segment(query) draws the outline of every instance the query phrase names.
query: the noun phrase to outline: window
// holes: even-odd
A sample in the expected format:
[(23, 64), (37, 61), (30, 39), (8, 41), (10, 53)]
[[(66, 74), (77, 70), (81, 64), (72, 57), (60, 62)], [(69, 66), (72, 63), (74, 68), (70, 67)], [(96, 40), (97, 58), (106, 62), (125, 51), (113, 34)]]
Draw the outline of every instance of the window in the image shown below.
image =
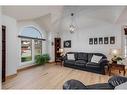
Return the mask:
[(32, 40), (28, 39), (21, 39), (21, 62), (31, 61), (32, 59)]
[(21, 36), (29, 37), (38, 38), (42, 38), (42, 36), (39, 30), (33, 27), (25, 27), (21, 33)]
[(42, 41), (40, 40), (34, 40), (35, 53), (35, 56), (38, 55), (42, 54)]
[(42, 36), (39, 30), (33, 27), (24, 27), (22, 32), (21, 33), (20, 38), (21, 36), (21, 62), (25, 62), (32, 61), (33, 62), (34, 61), (34, 57), (37, 55), (43, 54), (42, 53), (42, 39), (41, 41), (42, 37)]
[(124, 46), (124, 57), (127, 57), (127, 37), (125, 37)]

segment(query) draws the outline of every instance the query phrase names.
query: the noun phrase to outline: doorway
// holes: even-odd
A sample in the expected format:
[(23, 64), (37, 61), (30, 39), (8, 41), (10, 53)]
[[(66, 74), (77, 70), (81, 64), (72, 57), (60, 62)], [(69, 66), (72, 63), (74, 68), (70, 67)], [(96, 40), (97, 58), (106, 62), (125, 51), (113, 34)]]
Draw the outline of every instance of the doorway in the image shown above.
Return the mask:
[(6, 78), (6, 26), (3, 26), (2, 24), (2, 82), (5, 82)]

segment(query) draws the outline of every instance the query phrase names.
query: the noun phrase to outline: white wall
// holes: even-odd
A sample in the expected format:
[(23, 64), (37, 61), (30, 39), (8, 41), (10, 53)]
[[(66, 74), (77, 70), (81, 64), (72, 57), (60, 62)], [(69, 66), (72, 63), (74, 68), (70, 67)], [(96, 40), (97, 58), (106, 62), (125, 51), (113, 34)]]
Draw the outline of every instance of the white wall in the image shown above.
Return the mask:
[(2, 34), (1, 23), (1, 5), (0, 7), (0, 88), (1, 90), (1, 85), (2, 79), (1, 81), (2, 73), (2, 59), (1, 61), (2, 55), (2, 42), (1, 44), (2, 40), (1, 42), (2, 38)]
[[(38, 29), (42, 34), (42, 38), (46, 39), (46, 41), (43, 41), (42, 44), (42, 51), (43, 55), (45, 52), (46, 54), (48, 50), (47, 47), (47, 34), (45, 30), (44, 30), (42, 26), (41, 28), (39, 24), (38, 24), (33, 20), (23, 20), (25, 21), (20, 21), (16, 22), (18, 23), (17, 27), (18, 25), (18, 34), (19, 36), (23, 28), (28, 26), (32, 26)], [(22, 68), (22, 67), (26, 66), (29, 64), (30, 66), (30, 64), (34, 64), (34, 60), (31, 61), (33, 62), (28, 62), (25, 64), (24, 65), (24, 66), (23, 65), (22, 63), (21, 65), (21, 38), (18, 38), (18, 56), (19, 54), (18, 58), (19, 62), (18, 63), (18, 68)], [(34, 55), (34, 48), (33, 49), (32, 48), (33, 52), (32, 54)]]
[[(63, 23), (60, 25), (62, 25), (61, 32), (62, 41), (69, 40), (73, 41), (72, 42), (72, 47), (69, 49), (65, 49), (65, 52), (70, 51), (75, 51), (92, 52), (99, 52), (105, 54), (108, 58), (110, 50), (113, 49), (117, 48), (120, 49), (121, 47), (121, 26), (111, 22), (101, 20), (97, 19), (99, 20), (92, 18), (85, 18), (85, 15), (84, 17), (79, 15), (79, 16), (76, 21), (77, 25), (77, 28), (74, 34), (71, 34), (69, 31), (69, 23), (68, 21), (70, 20), (67, 20), (68, 18), (63, 19)], [(89, 45), (89, 38), (93, 38), (106, 37), (112, 37), (110, 36), (115, 36), (116, 40), (115, 44), (111, 45), (112, 44), (105, 45), (107, 44), (95, 45)]]
[[(6, 53), (7, 51), (6, 58), (6, 76), (12, 75), (17, 73), (17, 69), (20, 68), (24, 67), (22, 66), (21, 65), (21, 40), (22, 39), (18, 38), (18, 36), (22, 30), (24, 28), (22, 27), (29, 26), (33, 26), (38, 29), (42, 32), (42, 35), (44, 39), (47, 39), (47, 34), (43, 29), (42, 27), (41, 27), (33, 21), (32, 20), (30, 21), (18, 21), (17, 23), (16, 19), (13, 18), (5, 15), (2, 15), (2, 25), (5, 25), (6, 27), (6, 38), (7, 42), (6, 43), (7, 49)], [(42, 49), (43, 53), (47, 53), (47, 41), (46, 41), (42, 43), (43, 48)]]
[(15, 19), (5, 15), (2, 15), (2, 25), (5, 25), (6, 27), (6, 76), (12, 75), (17, 73), (18, 58), (18, 45), (17, 47), (18, 42), (18, 38), (17, 35), (18, 37), (17, 33), (18, 35), (17, 30), (17, 23)]
[[(48, 53), (50, 56), (50, 62), (54, 62), (55, 60), (55, 53), (54, 42), (54, 38), (58, 37), (56, 32), (50, 31), (52, 32), (48, 32), (48, 40), (47, 38), (48, 42), (47, 47), (48, 45), (47, 49), (48, 47)], [(52, 44), (53, 42), (53, 46)]]

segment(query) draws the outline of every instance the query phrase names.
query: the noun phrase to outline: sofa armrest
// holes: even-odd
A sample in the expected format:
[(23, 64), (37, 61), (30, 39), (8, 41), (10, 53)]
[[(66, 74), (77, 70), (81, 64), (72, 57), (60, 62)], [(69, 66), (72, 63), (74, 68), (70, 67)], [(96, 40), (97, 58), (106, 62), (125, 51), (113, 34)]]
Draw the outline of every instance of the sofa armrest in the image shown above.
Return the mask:
[(65, 56), (67, 55), (63, 56), (63, 61), (67, 60), (67, 56)]
[(101, 59), (99, 62), (101, 66), (103, 66), (108, 65), (109, 61), (106, 59)]
[(118, 76), (114, 76), (112, 77), (108, 80), (108, 82), (109, 84), (115, 87), (123, 83), (127, 82), (127, 77)]
[(81, 82), (77, 80), (73, 79), (66, 81), (63, 86), (64, 91), (65, 90), (70, 89), (74, 90), (79, 89), (79, 90), (86, 89), (86, 86)]

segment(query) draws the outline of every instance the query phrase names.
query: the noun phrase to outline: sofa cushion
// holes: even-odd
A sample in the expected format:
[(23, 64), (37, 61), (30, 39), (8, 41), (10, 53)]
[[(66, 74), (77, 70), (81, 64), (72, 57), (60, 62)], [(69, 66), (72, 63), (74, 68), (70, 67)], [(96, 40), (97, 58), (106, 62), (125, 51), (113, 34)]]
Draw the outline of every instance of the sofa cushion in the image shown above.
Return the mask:
[(86, 67), (91, 67), (96, 68), (100, 68), (100, 64), (98, 64), (94, 62), (88, 62), (86, 65)]
[(89, 53), (88, 54), (88, 62), (92, 62), (91, 61), (93, 54)]
[(93, 58), (92, 56), (91, 62), (98, 63), (99, 63), (99, 62), (102, 58), (102, 56), (93, 55)]
[(88, 62), (90, 62), (92, 58), (93, 55), (100, 56), (102, 56), (102, 59), (107, 59), (107, 58), (104, 54), (100, 53), (88, 53)]
[(73, 64), (71, 65), (75, 64), (75, 60), (65, 60), (65, 62), (63, 63), (68, 64)]
[(83, 60), (87, 61), (88, 59), (87, 53), (78, 53), (77, 56), (77, 60)]
[(75, 65), (79, 66), (83, 66), (84, 68), (85, 64), (87, 64), (87, 62), (83, 60), (76, 60)]
[(70, 60), (75, 60), (74, 54), (67, 54), (67, 59)]

